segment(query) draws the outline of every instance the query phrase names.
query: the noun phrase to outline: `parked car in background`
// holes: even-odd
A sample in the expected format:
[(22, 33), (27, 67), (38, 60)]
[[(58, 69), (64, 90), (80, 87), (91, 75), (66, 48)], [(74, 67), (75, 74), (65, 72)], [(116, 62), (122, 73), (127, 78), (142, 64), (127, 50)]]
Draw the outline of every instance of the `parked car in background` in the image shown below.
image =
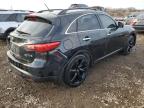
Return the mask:
[(117, 22), (121, 22), (121, 23), (125, 24), (125, 18), (121, 17), (114, 17), (114, 18)]
[(73, 8), (61, 10), (47, 11), (43, 11), (26, 16), (25, 21), (13, 32), (10, 35), (9, 51), (7, 53), (9, 61), (12, 67), (18, 71), (16, 72), (23, 77), (29, 79), (38, 80), (42, 80), (51, 79), (57, 82), (63, 82), (67, 85), (71, 87), (76, 87), (82, 84), (85, 80), (88, 74), (88, 70), (90, 66), (99, 61), (115, 53), (120, 52), (126, 55), (130, 54), (132, 49), (136, 42), (136, 34), (134, 29), (130, 26), (124, 26), (121, 22), (117, 22), (110, 16), (106, 13), (102, 11), (97, 11), (90, 8), (81, 8), (76, 6), (76, 8)]
[(132, 25), (132, 24), (134, 20), (138, 15), (142, 13), (143, 12), (135, 12), (133, 13), (132, 13), (125, 18), (125, 24), (128, 25)]
[(11, 32), (15, 30), (24, 20), (24, 17), (32, 12), (26, 11), (12, 10), (1, 10), (0, 13), (0, 39), (4, 39), (5, 40), (10, 33)]
[(134, 27), (136, 31), (139, 32), (144, 32), (144, 13), (139, 14), (136, 18), (134, 18), (131, 24), (133, 27), (133, 29)]
[(113, 18), (117, 21), (124, 22), (125, 18), (121, 17), (115, 17)]

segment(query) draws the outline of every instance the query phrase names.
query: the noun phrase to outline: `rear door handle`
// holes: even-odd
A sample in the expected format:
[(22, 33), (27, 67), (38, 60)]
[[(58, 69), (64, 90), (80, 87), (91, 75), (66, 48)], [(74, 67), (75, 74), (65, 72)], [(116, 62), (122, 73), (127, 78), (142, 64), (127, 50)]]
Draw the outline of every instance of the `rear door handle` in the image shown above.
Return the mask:
[(83, 37), (83, 41), (87, 41), (91, 40), (91, 38), (87, 36), (84, 38)]

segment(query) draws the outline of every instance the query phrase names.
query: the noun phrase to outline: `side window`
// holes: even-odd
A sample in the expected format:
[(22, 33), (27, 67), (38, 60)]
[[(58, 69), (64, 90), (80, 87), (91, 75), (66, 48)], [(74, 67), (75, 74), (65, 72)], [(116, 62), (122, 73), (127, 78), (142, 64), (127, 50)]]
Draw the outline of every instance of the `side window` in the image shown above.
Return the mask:
[(23, 22), (24, 20), (25, 14), (17, 14), (17, 18), (16, 18), (18, 22)]
[(91, 15), (86, 15), (82, 17), (77, 20), (78, 22), (78, 31), (84, 31), (89, 30), (100, 29), (100, 25), (98, 20), (96, 16), (97, 15), (95, 15), (89, 14)]
[(105, 29), (106, 28), (112, 28), (116, 27), (116, 24), (114, 20), (110, 17), (106, 15), (105, 15), (101, 14), (103, 15), (99, 15), (101, 21)]
[(76, 32), (77, 27), (76, 20), (75, 23), (74, 21), (70, 27), (67, 32), (69, 33)]
[(16, 21), (16, 14), (11, 14), (8, 18), (7, 20), (10, 21)]

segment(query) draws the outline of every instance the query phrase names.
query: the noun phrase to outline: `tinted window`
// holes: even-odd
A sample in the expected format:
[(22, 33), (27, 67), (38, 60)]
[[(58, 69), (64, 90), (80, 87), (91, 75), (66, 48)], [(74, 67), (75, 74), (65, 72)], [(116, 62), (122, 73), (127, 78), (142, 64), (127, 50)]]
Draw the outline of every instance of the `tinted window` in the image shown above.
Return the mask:
[(16, 14), (11, 14), (8, 19), (8, 21), (16, 21)]
[(114, 20), (110, 17), (106, 15), (99, 15), (101, 21), (105, 29), (106, 28), (112, 28), (116, 27), (116, 24)]
[(77, 26), (76, 21), (73, 23), (72, 24), (68, 30), (68, 33), (75, 32), (76, 32), (76, 26), (77, 28), (76, 24)]
[(0, 22), (4, 22), (5, 21), (6, 22), (11, 21), (15, 21), (16, 19), (16, 15), (14, 14), (0, 14)]
[(47, 35), (50, 31), (52, 27), (53, 26), (44, 20), (40, 19), (29, 19), (31, 20), (26, 20), (15, 30), (18, 32), (24, 34), (28, 34), (30, 36), (38, 36), (36, 37), (42, 36), (42, 37)]
[(0, 22), (7, 21), (7, 20), (10, 15), (8, 14), (0, 14)]
[(4, 22), (5, 20), (5, 22), (12, 21), (16, 21), (20, 22), (24, 21), (24, 18), (26, 14), (0, 14), (0, 22)]
[(78, 19), (78, 31), (92, 30), (95, 29), (100, 29), (100, 26), (96, 16), (94, 15), (86, 15)]
[(26, 15), (27, 14), (17, 14), (17, 18), (16, 18), (18, 22), (23, 22)]

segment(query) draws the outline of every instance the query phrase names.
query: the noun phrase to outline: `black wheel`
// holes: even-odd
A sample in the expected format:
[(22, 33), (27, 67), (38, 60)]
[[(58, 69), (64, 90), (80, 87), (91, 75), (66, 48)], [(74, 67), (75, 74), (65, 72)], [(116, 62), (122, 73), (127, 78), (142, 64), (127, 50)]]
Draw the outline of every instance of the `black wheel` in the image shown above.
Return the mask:
[(64, 83), (71, 87), (76, 87), (82, 84), (86, 78), (88, 69), (89, 67), (90, 61), (90, 57), (86, 54), (82, 55), (84, 54), (79, 54), (81, 55), (77, 55), (71, 59), (65, 70), (64, 77)]
[(132, 48), (133, 48), (135, 44), (135, 40), (134, 36), (130, 36), (127, 43), (127, 46), (123, 49), (122, 54), (127, 55), (131, 53), (132, 52)]

